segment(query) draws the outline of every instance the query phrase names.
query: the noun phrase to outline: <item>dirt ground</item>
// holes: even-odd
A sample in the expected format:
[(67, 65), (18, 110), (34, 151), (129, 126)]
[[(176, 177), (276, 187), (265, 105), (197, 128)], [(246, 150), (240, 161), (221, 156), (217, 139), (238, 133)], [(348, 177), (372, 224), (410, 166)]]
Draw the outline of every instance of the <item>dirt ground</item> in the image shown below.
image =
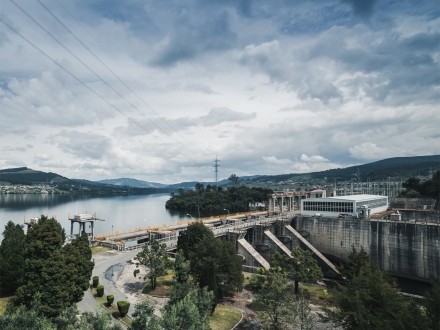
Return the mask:
[[(160, 310), (167, 304), (168, 298), (158, 298), (142, 293), (148, 279), (146, 277), (148, 273), (148, 268), (141, 265), (137, 266), (134, 262), (132, 262), (125, 265), (123, 270), (116, 281), (115, 286), (126, 295), (129, 303), (135, 305), (140, 302), (148, 299), (152, 302), (155, 307), (155, 312), (158, 316), (160, 314)], [(138, 268), (140, 271), (135, 278), (134, 271)]]

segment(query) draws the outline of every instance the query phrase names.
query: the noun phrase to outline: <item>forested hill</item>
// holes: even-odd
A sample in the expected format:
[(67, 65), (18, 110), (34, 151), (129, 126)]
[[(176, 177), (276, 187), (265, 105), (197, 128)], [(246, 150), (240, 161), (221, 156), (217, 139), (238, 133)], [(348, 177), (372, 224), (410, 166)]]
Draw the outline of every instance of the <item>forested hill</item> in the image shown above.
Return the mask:
[(304, 177), (318, 179), (326, 179), (331, 182), (335, 180), (348, 180), (359, 177), (359, 181), (376, 180), (381, 180), (398, 177), (403, 179), (421, 175), (427, 176), (440, 169), (440, 155), (431, 155), (429, 156), (405, 157), (395, 157), (361, 165), (347, 167), (327, 170), (318, 172), (304, 173), (300, 174), (294, 173), (270, 176), (261, 176), (251, 180), (246, 180), (249, 182), (263, 182), (268, 181), (277, 182), (290, 180), (294, 180), (299, 177)]
[(0, 171), (0, 182), (15, 184), (25, 184), (48, 183), (56, 183), (67, 182), (70, 180), (56, 173), (48, 172), (44, 172), (30, 169), (26, 167), (19, 167), (21, 168), (4, 169)]
[(70, 179), (55, 173), (38, 171), (25, 167), (19, 167), (21, 168), (6, 169), (0, 170), (0, 184), (5, 184), (29, 186), (40, 185), (49, 186), (53, 188), (50, 192), (73, 193), (77, 193), (79, 192), (93, 195), (122, 194), (139, 194), (168, 193), (173, 189), (153, 187), (131, 187), (127, 185), (114, 185), (80, 179)]

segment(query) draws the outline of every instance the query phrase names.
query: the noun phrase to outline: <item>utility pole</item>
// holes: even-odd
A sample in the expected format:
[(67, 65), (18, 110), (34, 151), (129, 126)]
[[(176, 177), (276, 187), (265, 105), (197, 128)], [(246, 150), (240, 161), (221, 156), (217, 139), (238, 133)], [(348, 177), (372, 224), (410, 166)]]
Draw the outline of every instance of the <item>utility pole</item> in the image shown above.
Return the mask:
[(218, 170), (220, 166), (218, 163), (220, 161), (217, 157), (216, 155), (216, 159), (212, 162), (214, 162), (213, 168), (214, 166), (215, 179), (215, 183), (219, 182), (218, 181), (218, 174), (219, 170)]

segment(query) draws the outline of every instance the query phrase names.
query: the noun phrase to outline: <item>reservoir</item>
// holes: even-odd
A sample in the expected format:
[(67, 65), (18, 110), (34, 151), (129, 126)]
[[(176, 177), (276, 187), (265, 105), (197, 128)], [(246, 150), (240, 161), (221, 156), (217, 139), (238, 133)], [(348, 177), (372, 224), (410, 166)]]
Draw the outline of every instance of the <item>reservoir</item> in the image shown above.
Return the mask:
[[(2, 233), (7, 222), (11, 221), (18, 224), (24, 224), (24, 220), (43, 215), (56, 218), (65, 230), (68, 236), (70, 233), (70, 222), (68, 218), (76, 214), (83, 213), (96, 214), (97, 218), (106, 220), (104, 221), (95, 221), (95, 233), (108, 232), (121, 230), (158, 224), (171, 223), (176, 222), (187, 216), (177, 213), (173, 213), (165, 209), (165, 203), (169, 198), (169, 194), (136, 195), (104, 197), (90, 197), (66, 195), (46, 194), (0, 194), (0, 233)], [(78, 224), (75, 224), (74, 233), (78, 232)]]

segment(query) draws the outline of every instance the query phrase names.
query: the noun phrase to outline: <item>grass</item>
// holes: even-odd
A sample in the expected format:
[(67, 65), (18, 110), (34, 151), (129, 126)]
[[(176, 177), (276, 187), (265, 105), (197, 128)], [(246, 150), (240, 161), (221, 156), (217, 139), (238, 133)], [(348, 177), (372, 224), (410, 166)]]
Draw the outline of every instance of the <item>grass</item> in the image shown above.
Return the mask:
[(0, 298), (0, 315), (4, 315), (3, 314), (6, 309), (8, 302), (12, 297), (12, 296), (10, 297), (6, 297)]
[(239, 322), (243, 314), (238, 310), (234, 308), (228, 306), (217, 304), (214, 314), (210, 318), (210, 326), (212, 330), (230, 330), (233, 326)]
[(168, 269), (166, 273), (166, 275), (161, 276), (156, 279), (157, 283), (156, 289), (152, 289), (148, 281), (148, 283), (142, 292), (143, 293), (148, 294), (154, 296), (162, 297), (166, 297), (170, 295), (171, 290), (174, 278), (174, 270)]
[(91, 248), (93, 256), (95, 254), (99, 254), (104, 253), (110, 249), (108, 247), (100, 246), (94, 246)]

